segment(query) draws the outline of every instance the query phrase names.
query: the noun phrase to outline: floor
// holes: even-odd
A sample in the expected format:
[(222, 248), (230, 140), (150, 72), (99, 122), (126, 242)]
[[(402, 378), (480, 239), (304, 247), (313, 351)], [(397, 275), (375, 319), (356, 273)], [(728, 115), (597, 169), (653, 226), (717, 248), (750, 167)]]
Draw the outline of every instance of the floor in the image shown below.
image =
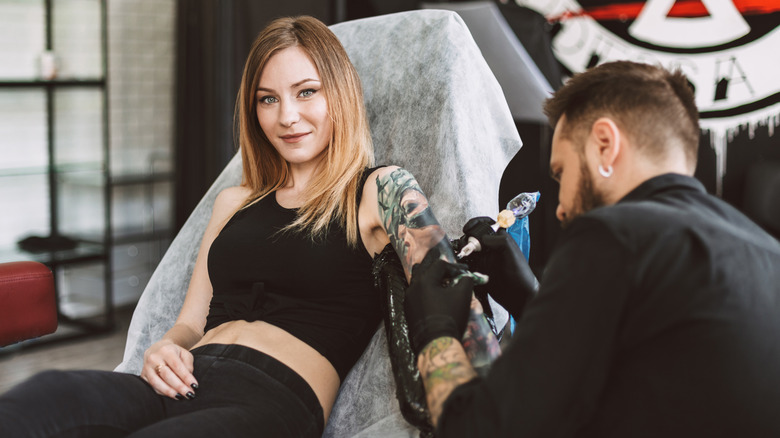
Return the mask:
[(0, 350), (0, 395), (15, 385), (40, 371), (51, 369), (86, 369), (113, 370), (122, 360), (127, 331), (132, 314), (132, 308), (118, 309), (115, 315), (116, 321), (116, 328), (109, 333), (80, 338), (75, 340), (61, 341), (38, 346), (30, 345), (6, 347)]

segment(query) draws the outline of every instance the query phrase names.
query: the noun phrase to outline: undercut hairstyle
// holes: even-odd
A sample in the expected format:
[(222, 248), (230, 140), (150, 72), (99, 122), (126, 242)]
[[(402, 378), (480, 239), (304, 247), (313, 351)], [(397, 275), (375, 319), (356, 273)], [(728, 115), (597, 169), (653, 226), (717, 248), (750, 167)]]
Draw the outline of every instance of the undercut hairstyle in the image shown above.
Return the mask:
[(280, 51), (292, 47), (300, 47), (309, 57), (320, 75), (322, 92), (325, 96), (333, 128), (326, 154), (307, 188), (306, 196), (295, 220), (284, 231), (309, 231), (314, 240), (323, 236), (334, 221), (344, 226), (349, 244), (356, 245), (359, 240), (357, 224), (358, 186), (364, 169), (374, 164), (373, 148), (360, 79), (345, 50), (336, 36), (320, 21), (310, 16), (299, 16), (276, 19), (260, 33), (251, 47), (243, 72), (234, 115), (234, 137), (238, 137), (243, 163), (242, 185), (251, 189), (252, 193), (242, 208), (255, 202), (285, 185), (290, 175), (290, 166), (278, 153), (263, 132), (258, 121), (256, 92), (261, 75), (269, 59)]
[(603, 64), (574, 76), (550, 98), (544, 103), (544, 111), (554, 129), (562, 116), (566, 115), (566, 121), (560, 134), (581, 148), (595, 121), (601, 117), (610, 117), (630, 139), (639, 151), (649, 158), (662, 159), (673, 148), (680, 148), (684, 150), (688, 166), (692, 171), (696, 165), (700, 133), (698, 121), (698, 114), (692, 88), (687, 78), (680, 70), (670, 71), (658, 66), (625, 61), (618, 61)]

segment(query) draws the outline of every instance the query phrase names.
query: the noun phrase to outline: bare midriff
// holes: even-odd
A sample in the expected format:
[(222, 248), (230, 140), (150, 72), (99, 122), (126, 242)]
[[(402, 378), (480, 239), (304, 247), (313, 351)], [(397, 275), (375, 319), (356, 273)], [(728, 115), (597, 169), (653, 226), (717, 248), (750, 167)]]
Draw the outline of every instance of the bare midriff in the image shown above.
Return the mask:
[(209, 344), (238, 344), (260, 351), (283, 363), (302, 377), (310, 386), (316, 395), (322, 407), (326, 423), (337, 394), (340, 383), (338, 373), (328, 360), (317, 351), (307, 344), (289, 333), (275, 326), (262, 321), (249, 322), (241, 320), (237, 320), (224, 323), (208, 331), (205, 335), (193, 348)]

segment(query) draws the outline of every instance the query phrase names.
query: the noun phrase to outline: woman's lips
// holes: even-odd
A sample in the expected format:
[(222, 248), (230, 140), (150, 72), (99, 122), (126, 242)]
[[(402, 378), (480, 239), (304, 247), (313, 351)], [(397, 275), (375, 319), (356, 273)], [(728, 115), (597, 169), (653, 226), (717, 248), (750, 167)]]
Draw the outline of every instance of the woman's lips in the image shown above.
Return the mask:
[(300, 133), (298, 134), (292, 134), (280, 136), (280, 138), (284, 141), (288, 143), (295, 143), (300, 142), (303, 138), (309, 134), (310, 133)]

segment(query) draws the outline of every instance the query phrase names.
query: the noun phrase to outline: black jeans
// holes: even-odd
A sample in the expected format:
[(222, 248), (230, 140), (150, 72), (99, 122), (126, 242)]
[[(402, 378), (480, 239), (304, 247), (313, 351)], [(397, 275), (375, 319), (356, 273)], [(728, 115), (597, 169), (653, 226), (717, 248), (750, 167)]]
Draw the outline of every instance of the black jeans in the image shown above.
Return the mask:
[(0, 438), (30, 437), (232, 437), (320, 437), (324, 424), (322, 408), (312, 389), (299, 375), (277, 360), (256, 350), (238, 345), (207, 345), (194, 350), (194, 374), (199, 384), (195, 399), (178, 401), (156, 394), (148, 384), (135, 375), (104, 371), (46, 371), (17, 386), (0, 397)]

